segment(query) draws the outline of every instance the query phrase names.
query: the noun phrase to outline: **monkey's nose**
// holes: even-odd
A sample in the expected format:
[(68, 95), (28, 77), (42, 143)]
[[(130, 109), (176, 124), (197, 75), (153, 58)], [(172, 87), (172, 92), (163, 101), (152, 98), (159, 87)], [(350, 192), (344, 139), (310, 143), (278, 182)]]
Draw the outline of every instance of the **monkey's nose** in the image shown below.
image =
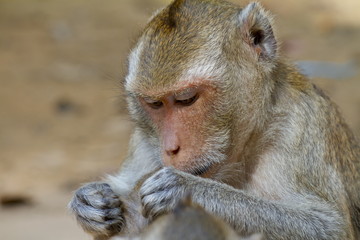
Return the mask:
[(177, 146), (171, 149), (166, 150), (167, 155), (169, 156), (173, 156), (177, 154), (178, 154), (178, 153), (180, 150), (180, 146)]

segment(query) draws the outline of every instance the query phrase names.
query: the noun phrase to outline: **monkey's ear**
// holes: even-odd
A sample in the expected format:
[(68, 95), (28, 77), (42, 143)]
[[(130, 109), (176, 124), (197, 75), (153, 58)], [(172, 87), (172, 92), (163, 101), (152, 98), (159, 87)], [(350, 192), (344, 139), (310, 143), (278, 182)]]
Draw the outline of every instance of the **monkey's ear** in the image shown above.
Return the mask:
[(245, 40), (256, 52), (261, 58), (268, 58), (272, 59), (276, 57), (277, 53), (277, 43), (273, 31), (271, 24), (272, 20), (271, 16), (267, 13), (259, 3), (253, 2), (248, 5), (240, 11), (238, 19), (239, 19), (241, 33), (245, 39)]

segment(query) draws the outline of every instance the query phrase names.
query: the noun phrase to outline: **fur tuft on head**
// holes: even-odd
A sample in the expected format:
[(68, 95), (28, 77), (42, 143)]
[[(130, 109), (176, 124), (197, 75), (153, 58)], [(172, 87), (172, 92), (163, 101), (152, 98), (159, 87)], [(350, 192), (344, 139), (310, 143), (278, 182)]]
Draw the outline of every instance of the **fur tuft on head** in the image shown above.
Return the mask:
[(186, 0), (175, 0), (169, 7), (167, 22), (170, 27), (175, 28), (177, 24), (176, 17), (177, 19), (177, 14), (179, 13), (180, 9)]

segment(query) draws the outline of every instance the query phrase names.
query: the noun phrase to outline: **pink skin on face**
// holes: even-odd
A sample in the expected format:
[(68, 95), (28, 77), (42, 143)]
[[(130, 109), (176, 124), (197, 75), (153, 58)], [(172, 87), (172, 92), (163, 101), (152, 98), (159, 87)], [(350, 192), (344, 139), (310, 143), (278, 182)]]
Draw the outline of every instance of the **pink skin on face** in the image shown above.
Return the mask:
[(181, 88), (159, 94), (144, 93), (145, 97), (140, 99), (144, 107), (159, 130), (163, 157), (163, 162), (165, 166), (170, 166), (183, 171), (191, 171), (196, 163), (193, 162), (194, 159), (202, 154), (202, 150), (206, 139), (201, 135), (203, 123), (207, 120), (207, 117), (212, 105), (211, 105), (214, 100), (216, 89), (210, 85), (201, 83), (196, 85), (192, 84)]

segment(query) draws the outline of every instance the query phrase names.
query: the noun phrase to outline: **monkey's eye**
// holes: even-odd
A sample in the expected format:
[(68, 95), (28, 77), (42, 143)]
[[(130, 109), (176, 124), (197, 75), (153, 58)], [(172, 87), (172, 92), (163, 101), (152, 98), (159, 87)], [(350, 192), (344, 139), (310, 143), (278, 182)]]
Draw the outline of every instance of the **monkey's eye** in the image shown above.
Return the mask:
[(155, 101), (157, 102), (149, 103), (148, 104), (149, 106), (154, 109), (158, 109), (162, 107), (163, 105), (164, 104), (160, 101)]
[(144, 98), (144, 100), (148, 106), (154, 109), (158, 109), (162, 107), (163, 106), (163, 102), (161, 101), (155, 100), (148, 98)]
[(199, 95), (198, 94), (196, 91), (191, 91), (184, 94), (175, 97), (175, 103), (184, 106), (189, 106), (195, 103), (198, 98)]

